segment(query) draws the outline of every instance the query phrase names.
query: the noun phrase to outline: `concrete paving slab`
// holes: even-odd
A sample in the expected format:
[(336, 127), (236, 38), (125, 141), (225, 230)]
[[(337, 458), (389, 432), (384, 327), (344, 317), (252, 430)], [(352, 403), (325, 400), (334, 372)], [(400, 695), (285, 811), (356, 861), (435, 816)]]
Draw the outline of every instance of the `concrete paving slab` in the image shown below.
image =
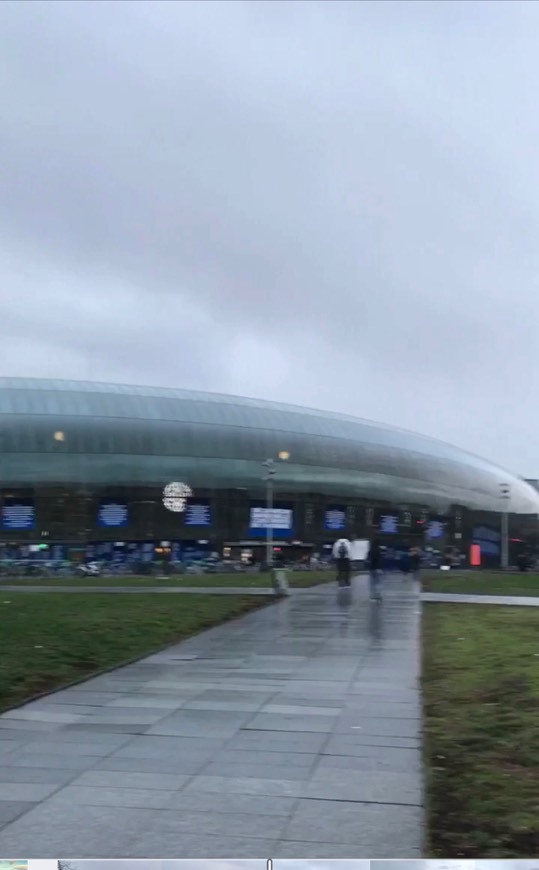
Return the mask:
[(201, 773), (209, 776), (228, 777), (234, 778), (239, 777), (265, 780), (269, 779), (308, 780), (310, 775), (310, 768), (300, 766), (296, 766), (272, 764), (241, 764), (243, 765), (210, 762), (200, 770)]
[(21, 854), (40, 858), (74, 854), (80, 857), (246, 857), (416, 857), (421, 854), (423, 830), (418, 637), (419, 613), (417, 589), (400, 580), (387, 584), (383, 607), (368, 603), (365, 578), (359, 578), (351, 595), (339, 596), (333, 585), (300, 591), (270, 608), (254, 611), (231, 625), (221, 625), (139, 662), (24, 707), (24, 716), (0, 717), (0, 743), (12, 743), (0, 761), (0, 791), (12, 784), (12, 800), (0, 801), (0, 854)]
[(281, 839), (288, 822), (288, 817), (250, 813), (247, 819), (244, 812), (234, 813), (211, 812), (206, 811), (194, 812), (182, 812), (172, 809), (158, 813), (151, 821), (143, 839), (148, 838), (148, 854), (152, 854), (149, 850), (151, 841), (156, 842), (161, 834), (165, 838), (176, 834), (176, 854), (183, 854), (183, 838), (197, 834), (202, 841), (204, 835), (227, 837), (263, 838), (275, 840)]
[(33, 753), (36, 753), (44, 757), (56, 757), (55, 767), (62, 766), (58, 764), (58, 758), (65, 758), (69, 756), (105, 756), (111, 753), (113, 750), (111, 746), (102, 742), (94, 742), (90, 743), (86, 742), (88, 736), (84, 734), (83, 741), (68, 741), (46, 742), (42, 740), (37, 740), (29, 744)]
[[(53, 703), (48, 697), (41, 700), (34, 701), (33, 712), (36, 714), (41, 714), (41, 710), (45, 714), (68, 714), (75, 717), (74, 722), (80, 721), (81, 717), (94, 715), (106, 708), (98, 705), (68, 704)], [(45, 715), (43, 721), (52, 721), (49, 715)]]
[(348, 844), (357, 856), (380, 855), (385, 858), (398, 857), (409, 854), (411, 850), (419, 850), (422, 842), (418, 836), (422, 819), (421, 809), (415, 807), (390, 805), (378, 803), (359, 804), (355, 802), (314, 800), (300, 800), (299, 804), (281, 840), (300, 840), (311, 843), (322, 842), (327, 843)]
[[(286, 840), (278, 842), (271, 853), (273, 858), (277, 858), (302, 859), (308, 854), (311, 860), (338, 859), (350, 859), (354, 854), (355, 848), (350, 846), (350, 844), (324, 843), (312, 843)], [(369, 870), (369, 864), (366, 869)]]
[(174, 773), (156, 772), (146, 772), (127, 770), (120, 771), (100, 770), (93, 769), (83, 773), (71, 782), (71, 786), (84, 787), (90, 787), (98, 789), (121, 788), (154, 790), (177, 791), (185, 785), (190, 777)]
[(421, 753), (419, 749), (388, 747), (381, 747), (362, 744), (350, 744), (342, 745), (342, 741), (337, 739), (328, 743), (320, 757), (319, 762), (319, 767), (344, 767), (344, 763), (339, 759), (346, 759), (352, 769), (362, 769), (364, 759), (386, 764), (396, 771), (406, 769), (416, 770), (420, 769)]
[(337, 785), (339, 788), (348, 787), (348, 800), (372, 803), (422, 806), (422, 789), (418, 781), (418, 773), (417, 769), (403, 771), (387, 770), (370, 770), (338, 769), (324, 766), (317, 768), (312, 777), (310, 785), (318, 789), (317, 797), (323, 797), (321, 787)]
[(233, 837), (221, 835), (217, 836), (206, 833), (200, 835), (182, 833), (181, 837), (175, 829), (165, 831), (161, 829), (156, 831), (148, 831), (138, 840), (133, 841), (128, 857), (137, 857), (141, 852), (141, 842), (150, 855), (158, 855), (173, 859), (180, 853), (183, 859), (187, 858), (200, 859), (211, 858), (222, 859), (222, 855), (231, 855), (239, 859), (243, 858), (252, 860), (260, 859), (265, 867), (269, 855), (274, 855), (276, 841), (252, 837)]
[(363, 718), (369, 718), (386, 720), (394, 718), (399, 719), (422, 719), (422, 714), (421, 707), (419, 704), (387, 703), (374, 702), (370, 703), (367, 699), (361, 697), (355, 698), (349, 697), (346, 703), (346, 710), (357, 712)]
[(48, 746), (52, 744), (59, 744), (51, 752), (62, 752), (63, 744), (68, 743), (79, 744), (83, 741), (93, 744), (100, 743), (109, 751), (121, 748), (127, 741), (131, 739), (129, 735), (111, 733), (109, 725), (106, 731), (96, 731), (94, 727), (89, 726), (82, 722), (76, 727), (69, 725), (57, 731), (48, 733), (45, 737), (41, 735), (33, 740), (26, 734), (25, 748), (31, 748), (35, 751), (36, 745), (44, 743)]
[(68, 714), (61, 712), (50, 711), (41, 707), (32, 710), (23, 708), (7, 711), (4, 715), (5, 720), (17, 722), (21, 720), (36, 721), (43, 723), (51, 723), (68, 724), (75, 723), (81, 720), (83, 714), (80, 710), (75, 714)]
[(320, 757), (318, 753), (283, 752), (275, 751), (265, 751), (261, 746), (258, 751), (253, 749), (249, 750), (235, 750), (227, 746), (212, 757), (212, 762), (217, 764), (222, 763), (236, 765), (240, 766), (246, 764), (293, 766), (297, 766), (305, 768), (309, 768), (319, 761)]
[(11, 782), (11, 783), (52, 784), (57, 788), (72, 780), (77, 776), (77, 772), (71, 769), (55, 768), (18, 767), (12, 766), (10, 767), (0, 767), (0, 780), (4, 789), (6, 783)]
[(165, 717), (157, 724), (148, 729), (147, 734), (151, 736), (166, 736), (192, 738), (211, 738), (226, 739), (233, 736), (242, 726), (246, 726), (253, 713), (195, 710), (183, 709)]
[(277, 801), (273, 796), (263, 795), (235, 794), (227, 794), (225, 801), (222, 794), (213, 792), (183, 791), (175, 794), (172, 800), (172, 808), (184, 812), (229, 813), (237, 815), (245, 814), (247, 816), (254, 814), (268, 816), (281, 816), (286, 818), (291, 815), (297, 803), (297, 799), (292, 797), (281, 797)]
[[(17, 750), (22, 748), (25, 745), (23, 741), (16, 739), (2, 739), (0, 742), (0, 764), (3, 757), (7, 755), (10, 755)], [(18, 732), (13, 732), (14, 735)], [(8, 732), (11, 734), (12, 732)]]
[(58, 791), (55, 796), (59, 812), (64, 806), (73, 806), (77, 805), (152, 809), (167, 809), (172, 803), (173, 792), (165, 789), (154, 789), (104, 786), (95, 787), (87, 786), (79, 786), (71, 784)]
[(200, 771), (208, 761), (208, 756), (204, 754), (192, 754), (188, 757), (184, 755), (169, 757), (133, 757), (123, 758), (116, 755), (101, 759), (97, 759), (92, 769), (96, 771), (107, 771), (120, 773), (139, 772), (143, 773), (172, 774), (184, 777), (189, 779)]
[(5, 801), (26, 802), (32, 802), (36, 803), (42, 801), (58, 790), (58, 786), (54, 783), (31, 783), (16, 781), (18, 780), (11, 781), (8, 779), (2, 783), (2, 789), (0, 793), (0, 804)]
[(405, 757), (401, 759), (382, 755), (373, 756), (357, 755), (348, 756), (338, 755), (323, 756), (319, 764), (319, 770), (326, 768), (354, 771), (356, 776), (361, 776), (363, 771), (391, 771), (396, 772), (400, 771), (414, 773), (417, 778), (422, 776), (422, 764), (421, 753), (416, 751), (414, 760)]
[(230, 794), (263, 795), (278, 797), (292, 797), (299, 798), (303, 792), (304, 785), (299, 781), (280, 779), (245, 777), (247, 778), (219, 776), (199, 775), (193, 778), (185, 788), (185, 792), (199, 791), (217, 793), (224, 797)]
[(107, 693), (103, 692), (97, 692), (87, 687), (88, 683), (84, 683), (70, 689), (60, 691), (47, 697), (41, 701), (33, 702), (37, 705), (44, 702), (48, 705), (64, 705), (68, 702), (72, 706), (87, 705), (99, 707), (106, 706), (110, 703), (117, 700), (117, 694), (112, 691)]
[(16, 729), (19, 734), (27, 731), (35, 734), (40, 733), (45, 735), (49, 732), (53, 732), (57, 730), (59, 723), (48, 722), (31, 720), (17, 719), (16, 726), (12, 718), (7, 718), (5, 714), (0, 714), (0, 739), (4, 731)]
[(262, 704), (245, 701), (222, 701), (199, 700), (187, 702), (182, 707), (187, 710), (197, 710), (233, 712), (256, 712), (260, 710)]
[[(81, 730), (83, 729), (87, 739), (91, 742), (99, 741), (107, 737), (111, 737), (115, 735), (121, 739), (118, 745), (123, 745), (130, 737), (137, 736), (143, 736), (151, 726), (146, 724), (126, 723), (122, 724), (85, 721), (80, 723)], [(71, 735), (75, 732), (67, 730), (73, 726), (67, 726), (66, 735)]]
[(425, 602), (431, 602), (463, 604), (482, 604), (510, 606), (539, 607), (539, 597), (515, 596), (483, 595), (448, 593), (422, 593), (421, 600)]
[[(57, 769), (60, 764), (63, 769), (80, 770), (86, 770), (91, 768), (101, 760), (101, 756), (62, 756), (61, 754), (47, 755), (30, 751), (22, 751), (16, 753), (9, 758), (9, 767), (4, 775), (9, 777), (9, 771), (11, 767), (18, 768), (28, 768)], [(0, 780), (0, 787), (1, 787), (4, 780)]]
[(36, 806), (38, 805), (34, 802), (14, 801), (7, 800), (0, 802), (0, 828), (17, 819)]
[(307, 716), (338, 716), (341, 712), (341, 708), (331, 707), (313, 707), (308, 705), (276, 704), (267, 704), (259, 711), (264, 714), (269, 714)]
[(331, 733), (333, 729), (333, 723), (330, 717), (317, 717), (301, 715), (275, 714), (260, 714), (256, 716), (245, 726), (246, 730), (263, 731), (307, 732), (322, 733)]
[[(150, 823), (160, 811), (147, 809), (63, 804), (50, 800), (35, 806), (0, 832), (0, 854), (24, 854), (25, 858), (55, 858), (59, 855), (80, 855), (88, 857), (109, 859), (142, 856), (143, 852), (138, 851), (133, 854), (133, 844), (148, 827)], [(152, 854), (162, 854), (156, 851)]]
[(363, 717), (360, 712), (343, 714), (334, 724), (333, 732), (339, 734), (348, 734), (352, 731), (359, 730), (363, 735), (376, 736), (413, 738), (420, 739), (421, 723), (416, 719), (399, 719), (395, 718), (379, 719)]
[(270, 731), (249, 731), (245, 730), (238, 733), (227, 745), (229, 749), (271, 752), (319, 753), (327, 742), (327, 734), (310, 732)]
[(222, 748), (226, 742), (224, 738), (186, 737), (163, 735), (157, 735), (151, 736), (144, 735), (134, 737), (124, 746), (117, 751), (116, 756), (128, 758), (147, 757), (171, 757), (175, 755), (181, 757), (192, 757), (194, 753), (204, 754), (210, 756)]
[(165, 697), (158, 695), (136, 695), (124, 696), (108, 703), (105, 709), (115, 711), (132, 708), (139, 710), (148, 709), (153, 710), (162, 709), (166, 711), (170, 709), (175, 710), (188, 704), (188, 700), (175, 697)]

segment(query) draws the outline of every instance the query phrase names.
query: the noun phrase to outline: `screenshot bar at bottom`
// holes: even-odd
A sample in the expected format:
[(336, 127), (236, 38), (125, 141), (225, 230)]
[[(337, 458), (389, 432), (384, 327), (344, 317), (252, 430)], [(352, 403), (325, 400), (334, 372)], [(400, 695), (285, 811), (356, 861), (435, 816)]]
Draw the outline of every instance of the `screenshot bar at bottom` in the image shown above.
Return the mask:
[(22, 859), (12, 858), (0, 859), (0, 870), (539, 870), (539, 860), (497, 859), (460, 859), (456, 860), (426, 859), (292, 859), (284, 857), (267, 857), (269, 858), (247, 859), (206, 858), (202, 859), (81, 859), (73, 858), (51, 859)]

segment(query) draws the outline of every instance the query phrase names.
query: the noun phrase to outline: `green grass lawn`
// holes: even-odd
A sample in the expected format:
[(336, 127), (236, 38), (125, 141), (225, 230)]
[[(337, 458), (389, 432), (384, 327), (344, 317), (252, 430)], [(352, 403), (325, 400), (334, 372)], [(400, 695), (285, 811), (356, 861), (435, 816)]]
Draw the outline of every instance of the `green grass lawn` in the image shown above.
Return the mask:
[(539, 573), (511, 573), (480, 571), (482, 572), (462, 572), (454, 571), (446, 572), (439, 571), (435, 572), (426, 572), (422, 577), (422, 591), (450, 593), (531, 596), (539, 595)]
[[(2, 586), (22, 585), (35, 586), (129, 586), (133, 587), (172, 586), (203, 587), (231, 587), (262, 588), (271, 586), (271, 577), (269, 573), (244, 574), (232, 573), (222, 574), (186, 575), (162, 578), (130, 575), (126, 576), (111, 576), (87, 578), (64, 578), (8, 577), (0, 579), (0, 591)], [(335, 580), (335, 573), (328, 571), (314, 571), (310, 572), (288, 572), (289, 586), (297, 588), (306, 588)]]
[(430, 856), (442, 858), (530, 858), (539, 855), (539, 609), (493, 606), (426, 604), (423, 611), (423, 672), (425, 744), (424, 748), (427, 774), (427, 804)]
[(0, 597), (0, 710), (20, 703), (42, 692), (61, 686), (153, 651), (214, 625), (266, 604), (267, 600), (247, 595), (223, 597), (208, 595), (161, 596), (146, 594), (123, 596), (88, 594), (59, 596), (28, 593), (4, 592)]

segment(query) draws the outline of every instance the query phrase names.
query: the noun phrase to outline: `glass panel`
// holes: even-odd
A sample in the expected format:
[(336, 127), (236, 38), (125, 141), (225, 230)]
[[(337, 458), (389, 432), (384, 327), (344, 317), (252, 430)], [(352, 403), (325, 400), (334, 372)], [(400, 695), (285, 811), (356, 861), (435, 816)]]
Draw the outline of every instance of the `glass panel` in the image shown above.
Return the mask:
[[(258, 482), (261, 461), (285, 448), (291, 452), (294, 469), (304, 466), (299, 478), (311, 484), (317, 467), (327, 487), (367, 485), (398, 493), (402, 500), (405, 491), (439, 493), (441, 498), (488, 503), (498, 508), (497, 491), (500, 479), (510, 479), (515, 499), (528, 513), (539, 512), (539, 497), (521, 481), (485, 461), (443, 443), (415, 434), (347, 417), (279, 405), (186, 391), (34, 379), (0, 378), (0, 435), (5, 429), (4, 451), (37, 452), (51, 456), (54, 450), (87, 451), (125, 457), (125, 462), (135, 464), (143, 482), (146, 472), (137, 457), (154, 454), (170, 468), (182, 454), (189, 454), (194, 464), (201, 456), (219, 462), (236, 460), (239, 465), (229, 465), (227, 473), (233, 480), (235, 468), (244, 481), (251, 473)], [(63, 449), (50, 444), (51, 432), (59, 427), (67, 431), (68, 442)], [(15, 414), (23, 415), (24, 424), (15, 436), (10, 433)], [(248, 461), (250, 470), (240, 463)], [(48, 426), (47, 417), (55, 417)]]

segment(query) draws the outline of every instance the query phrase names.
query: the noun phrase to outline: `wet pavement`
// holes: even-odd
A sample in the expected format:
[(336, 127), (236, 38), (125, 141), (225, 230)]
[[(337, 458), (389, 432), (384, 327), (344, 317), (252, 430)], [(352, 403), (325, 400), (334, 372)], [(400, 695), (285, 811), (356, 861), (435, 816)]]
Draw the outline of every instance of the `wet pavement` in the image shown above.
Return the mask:
[(414, 585), (399, 578), (389, 579), (382, 605), (367, 601), (366, 578), (355, 578), (352, 592), (327, 585), (306, 590), (135, 663), (0, 716), (0, 854), (22, 854), (32, 858), (85, 857), (100, 858), (163, 857), (420, 858), (423, 844), (423, 781), (420, 751), (419, 641), (419, 595)]

